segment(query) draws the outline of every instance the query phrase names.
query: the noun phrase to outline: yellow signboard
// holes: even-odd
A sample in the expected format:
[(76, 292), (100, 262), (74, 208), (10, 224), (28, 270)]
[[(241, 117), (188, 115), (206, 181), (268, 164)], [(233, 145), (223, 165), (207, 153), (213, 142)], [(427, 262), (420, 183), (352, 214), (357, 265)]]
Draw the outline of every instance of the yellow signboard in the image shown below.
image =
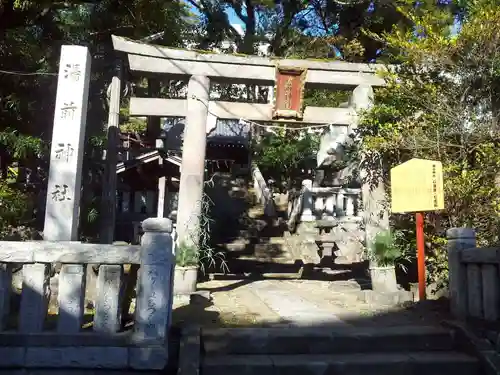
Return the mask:
[(441, 162), (421, 159), (412, 159), (391, 169), (390, 175), (391, 179), (391, 207), (393, 213), (419, 212), (440, 210), (444, 208), (443, 179), (442, 166)]

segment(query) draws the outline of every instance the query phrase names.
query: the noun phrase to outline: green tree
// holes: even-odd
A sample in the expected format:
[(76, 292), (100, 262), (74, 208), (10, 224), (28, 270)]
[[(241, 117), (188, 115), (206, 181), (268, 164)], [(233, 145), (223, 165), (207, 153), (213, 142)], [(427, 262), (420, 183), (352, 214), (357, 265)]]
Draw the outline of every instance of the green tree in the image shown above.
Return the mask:
[[(357, 62), (367, 62), (389, 56), (385, 43), (371, 34), (379, 35), (391, 31), (394, 26), (404, 30), (413, 28), (413, 23), (400, 8), (412, 7), (415, 2), (408, 0), (388, 1), (384, 0), (254, 0), (187, 0), (200, 14), (200, 45), (202, 49), (209, 49), (214, 46), (219, 46), (223, 40), (231, 40), (236, 44), (238, 53), (251, 54), (256, 53), (256, 47), (259, 42), (269, 42), (269, 52), (276, 56), (291, 56), (305, 58), (341, 59)], [(443, 8), (457, 8), (451, 1), (441, 1), (427, 0), (418, 2), (419, 8), (434, 13)], [(232, 23), (228, 13), (236, 15), (243, 26), (241, 31)]]
[[(468, 226), (477, 229), (479, 245), (491, 244), (498, 241), (500, 197), (499, 178), (500, 157), (496, 151), (499, 143), (499, 129), (500, 39), (497, 30), (500, 19), (500, 9), (496, 1), (469, 1), (466, 7), (461, 8), (463, 21), (460, 29), (456, 34), (449, 31), (455, 17), (450, 7), (432, 12), (416, 8), (402, 10), (415, 26), (415, 31), (395, 30), (381, 39), (392, 51), (396, 52), (400, 65), (386, 73), (387, 86), (376, 91), (376, 104), (372, 110), (364, 115), (360, 129), (365, 150), (382, 158), (387, 171), (392, 167), (413, 157), (440, 160), (444, 169), (445, 210), (427, 215), (426, 228), (428, 243), (430, 279), (444, 285), (447, 279), (447, 267), (445, 229), (454, 226)], [(412, 243), (414, 238), (413, 221), (411, 215), (394, 215), (393, 220), (395, 225), (406, 234), (408, 243)]]
[[(77, 44), (89, 46), (92, 57), (92, 72), (89, 99), (89, 112), (87, 118), (87, 138), (84, 162), (84, 191), (89, 192), (90, 197), (84, 198), (82, 212), (88, 211), (99, 204), (91, 197), (100, 195), (100, 178), (102, 170), (101, 153), (103, 132), (107, 119), (107, 105), (106, 90), (115, 69), (115, 56), (111, 42), (111, 33), (138, 39), (163, 31), (165, 36), (158, 43), (179, 47), (190, 37), (191, 18), (187, 6), (181, 1), (157, 0), (152, 1), (140, 0), (129, 1), (117, 0), (90, 1), (44, 1), (0, 0), (0, 59), (2, 63), (0, 69), (0, 174), (5, 177), (10, 167), (19, 168), (18, 184), (7, 186), (22, 194), (28, 193), (29, 189), (44, 190), (48, 164), (47, 150), (51, 138), (60, 49), (63, 44)], [(25, 169), (31, 171), (31, 183), (37, 176), (36, 186), (29, 186), (24, 176)]]
[(315, 157), (318, 146), (319, 140), (317, 135), (304, 132), (280, 129), (276, 129), (270, 134), (265, 134), (258, 138), (258, 144), (254, 145), (255, 153), (254, 158), (262, 172), (265, 176), (275, 179), (279, 188), (291, 188), (310, 170), (315, 166)]

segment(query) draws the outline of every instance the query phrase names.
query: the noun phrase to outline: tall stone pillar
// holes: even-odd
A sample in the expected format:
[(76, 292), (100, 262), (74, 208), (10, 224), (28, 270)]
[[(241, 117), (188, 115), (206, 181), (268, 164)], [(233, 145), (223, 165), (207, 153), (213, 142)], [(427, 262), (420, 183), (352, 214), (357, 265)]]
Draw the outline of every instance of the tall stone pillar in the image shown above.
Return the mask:
[(53, 128), (45, 214), (44, 239), (50, 241), (78, 241), (78, 234), (81, 184), (88, 97), (90, 77), (91, 58), (87, 47), (63, 45), (61, 51)]
[[(363, 154), (361, 157), (360, 171), (359, 172), (362, 185), (363, 219), (365, 226), (365, 242), (368, 249), (372, 246), (374, 238), (378, 233), (389, 229), (389, 217), (387, 207), (386, 194), (382, 174), (382, 165), (376, 154)], [(358, 114), (361, 111), (369, 109), (373, 104), (373, 90), (371, 86), (358, 86), (353, 91), (350, 103), (350, 107)], [(350, 132), (356, 132), (359, 116), (354, 116), (350, 128)]]
[(180, 243), (186, 243), (191, 244), (198, 241), (196, 236), (202, 204), (205, 163), (206, 143), (206, 125), (208, 112), (210, 81), (208, 77), (196, 75), (191, 77), (188, 84), (187, 107), (187, 114), (185, 124), (179, 192), (177, 223), (177, 235)]
[(101, 214), (101, 233), (100, 242), (107, 244), (113, 243), (114, 239), (116, 219), (116, 203), (117, 181), (116, 167), (118, 158), (119, 130), (119, 118), (122, 81), (121, 83), (122, 70), (121, 61), (117, 59), (116, 63), (115, 74), (112, 79), (110, 87), (109, 108), (107, 130), (106, 153), (105, 165), (102, 191)]

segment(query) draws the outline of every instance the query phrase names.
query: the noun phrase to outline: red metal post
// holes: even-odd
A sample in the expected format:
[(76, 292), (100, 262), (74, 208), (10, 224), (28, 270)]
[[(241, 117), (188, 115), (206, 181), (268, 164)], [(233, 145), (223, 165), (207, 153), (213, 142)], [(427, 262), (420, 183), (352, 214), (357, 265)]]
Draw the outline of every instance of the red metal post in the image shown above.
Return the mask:
[(417, 250), (418, 272), (419, 294), (419, 300), (426, 300), (426, 280), (425, 257), (425, 250), (424, 227), (424, 215), (421, 211), (416, 214), (416, 234)]

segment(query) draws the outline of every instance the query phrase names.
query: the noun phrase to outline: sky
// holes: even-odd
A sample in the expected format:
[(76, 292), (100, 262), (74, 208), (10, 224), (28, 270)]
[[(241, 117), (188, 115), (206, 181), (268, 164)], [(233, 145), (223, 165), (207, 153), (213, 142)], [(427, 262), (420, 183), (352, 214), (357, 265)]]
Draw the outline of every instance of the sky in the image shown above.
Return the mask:
[[(244, 24), (234, 11), (234, 10), (229, 7), (228, 7), (226, 11), (229, 20), (231, 24), (237, 26), (236, 29), (240, 29), (240, 33), (242, 34), (244, 29)], [(461, 26), (458, 17), (457, 17), (451, 31), (452, 35), (456, 35), (459, 31)], [(199, 14), (198, 10), (195, 7), (188, 3), (191, 9), (195, 14)], [(440, 2), (448, 3), (451, 0), (437, 0)], [(372, 6), (374, 5), (371, 2), (370, 7), (373, 10)], [(335, 52), (338, 53), (338, 51)]]
[[(244, 25), (243, 23), (236, 14), (233, 9), (228, 9), (226, 12), (228, 16), (228, 18), (231, 24), (239, 24), (243, 26)], [(193, 13), (198, 14), (199, 14), (198, 10), (193, 6), (187, 2), (186, 2), (190, 8)]]
[(243, 25), (243, 23), (236, 14), (233, 9), (231, 9), (225, 12), (229, 15), (228, 16), (229, 20), (231, 24), (239, 24)]

